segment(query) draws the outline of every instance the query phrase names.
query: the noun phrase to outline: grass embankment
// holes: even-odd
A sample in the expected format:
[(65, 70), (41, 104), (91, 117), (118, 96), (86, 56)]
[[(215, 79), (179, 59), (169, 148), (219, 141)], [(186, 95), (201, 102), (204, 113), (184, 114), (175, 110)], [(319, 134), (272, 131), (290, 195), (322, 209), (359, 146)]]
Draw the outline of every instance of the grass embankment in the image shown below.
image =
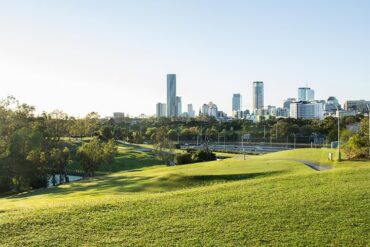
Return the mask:
[[(109, 175), (61, 186), (57, 188), (36, 191), (7, 198), (0, 199), (0, 241), (1, 245), (28, 246), (64, 246), (82, 245), (86, 246), (119, 245), (129, 245), (136, 246), (149, 245), (166, 246), (170, 245), (197, 246), (245, 245), (249, 246), (264, 245), (322, 245), (369, 246), (370, 218), (370, 163), (362, 162), (360, 166), (353, 167), (351, 163), (344, 162), (342, 166), (329, 171), (317, 172), (294, 160), (281, 160), (282, 158), (301, 159), (311, 158), (318, 162), (317, 158), (321, 156), (321, 150), (309, 150), (310, 156), (304, 157), (302, 151), (296, 150), (282, 153), (255, 157), (251, 156), (247, 161), (232, 159), (172, 167), (168, 167), (149, 162), (147, 167), (135, 159), (151, 160), (150, 154), (145, 152), (133, 153), (131, 168)], [(121, 155), (132, 153), (129, 147), (121, 147)], [(120, 163), (124, 168), (125, 162), (123, 156)]]

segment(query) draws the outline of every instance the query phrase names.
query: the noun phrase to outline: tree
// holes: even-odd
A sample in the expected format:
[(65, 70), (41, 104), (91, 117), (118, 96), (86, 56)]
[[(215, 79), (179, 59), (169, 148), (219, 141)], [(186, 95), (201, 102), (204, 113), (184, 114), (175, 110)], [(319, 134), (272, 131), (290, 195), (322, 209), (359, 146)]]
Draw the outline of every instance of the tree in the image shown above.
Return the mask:
[(97, 137), (93, 137), (91, 141), (82, 145), (82, 146), (78, 148), (77, 153), (77, 157), (81, 164), (85, 172), (85, 176), (94, 176), (96, 171), (100, 165), (105, 164), (111, 165), (114, 160), (114, 156), (117, 150), (115, 143), (112, 139), (105, 144), (100, 142)]
[(172, 154), (173, 145), (172, 141), (169, 139), (168, 134), (168, 128), (163, 126), (159, 128), (158, 128), (155, 134), (155, 140), (154, 138), (155, 144), (155, 149), (157, 157), (161, 160), (168, 165), (170, 165), (173, 160), (173, 152)]
[(103, 149), (104, 155), (104, 159), (103, 157), (105, 163), (109, 166), (109, 171), (112, 172), (112, 168), (111, 166), (114, 161), (114, 158), (118, 150), (118, 149), (114, 140), (112, 139), (111, 139), (104, 145)]
[(348, 159), (352, 160), (359, 159), (369, 158), (369, 154), (368, 139), (365, 137), (358, 134), (352, 136), (344, 146), (344, 151)]
[(86, 177), (87, 176), (94, 176), (95, 172), (98, 168), (101, 163), (103, 163), (104, 151), (102, 146), (98, 138), (94, 137), (90, 142), (86, 143), (85, 143), (80, 147), (78, 148), (77, 153), (77, 157), (81, 164), (85, 172)]

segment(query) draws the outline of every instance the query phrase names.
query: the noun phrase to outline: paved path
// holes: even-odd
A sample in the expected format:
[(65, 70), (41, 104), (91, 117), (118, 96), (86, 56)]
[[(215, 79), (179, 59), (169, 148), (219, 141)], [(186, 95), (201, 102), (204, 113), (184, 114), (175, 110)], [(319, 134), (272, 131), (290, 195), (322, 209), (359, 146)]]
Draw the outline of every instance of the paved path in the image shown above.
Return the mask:
[(323, 171), (332, 169), (332, 166), (326, 165), (322, 165), (315, 163), (311, 161), (308, 161), (296, 159), (290, 159), (286, 158), (288, 159), (282, 159), (285, 160), (295, 161), (301, 163), (302, 163), (307, 166), (317, 171)]

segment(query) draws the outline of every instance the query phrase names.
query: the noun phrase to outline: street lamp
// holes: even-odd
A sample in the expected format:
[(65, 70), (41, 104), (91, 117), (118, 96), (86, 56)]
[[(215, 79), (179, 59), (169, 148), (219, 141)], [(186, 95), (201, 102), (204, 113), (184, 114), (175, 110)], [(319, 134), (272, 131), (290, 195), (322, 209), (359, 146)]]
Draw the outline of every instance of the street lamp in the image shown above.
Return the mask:
[(369, 138), (369, 158), (370, 156), (370, 108), (369, 104), (367, 104), (368, 112), (369, 122), (368, 120), (369, 124), (368, 122), (369, 126), (369, 134), (368, 132)]
[(338, 161), (341, 161), (341, 157), (340, 144), (340, 116), (339, 107), (337, 106), (338, 122), (338, 147), (337, 145), (338, 149)]

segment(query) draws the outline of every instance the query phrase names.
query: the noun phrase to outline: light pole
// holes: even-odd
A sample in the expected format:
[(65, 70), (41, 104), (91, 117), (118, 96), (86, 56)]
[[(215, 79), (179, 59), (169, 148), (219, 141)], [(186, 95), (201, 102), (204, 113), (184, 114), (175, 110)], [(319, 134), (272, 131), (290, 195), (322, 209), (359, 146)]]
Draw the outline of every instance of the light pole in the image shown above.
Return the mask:
[(339, 107), (337, 107), (338, 121), (338, 161), (341, 161), (341, 157), (340, 142), (340, 116)]
[(242, 143), (242, 147), (244, 160), (245, 160), (245, 155), (244, 142), (244, 133), (242, 133), (241, 139)]
[(293, 136), (294, 134), (294, 149), (296, 149), (296, 134), (294, 132)]
[(368, 112), (369, 121), (368, 119), (369, 124), (368, 122), (369, 126), (369, 134), (368, 132), (369, 138), (369, 159), (370, 157), (370, 108), (369, 104), (367, 104)]

